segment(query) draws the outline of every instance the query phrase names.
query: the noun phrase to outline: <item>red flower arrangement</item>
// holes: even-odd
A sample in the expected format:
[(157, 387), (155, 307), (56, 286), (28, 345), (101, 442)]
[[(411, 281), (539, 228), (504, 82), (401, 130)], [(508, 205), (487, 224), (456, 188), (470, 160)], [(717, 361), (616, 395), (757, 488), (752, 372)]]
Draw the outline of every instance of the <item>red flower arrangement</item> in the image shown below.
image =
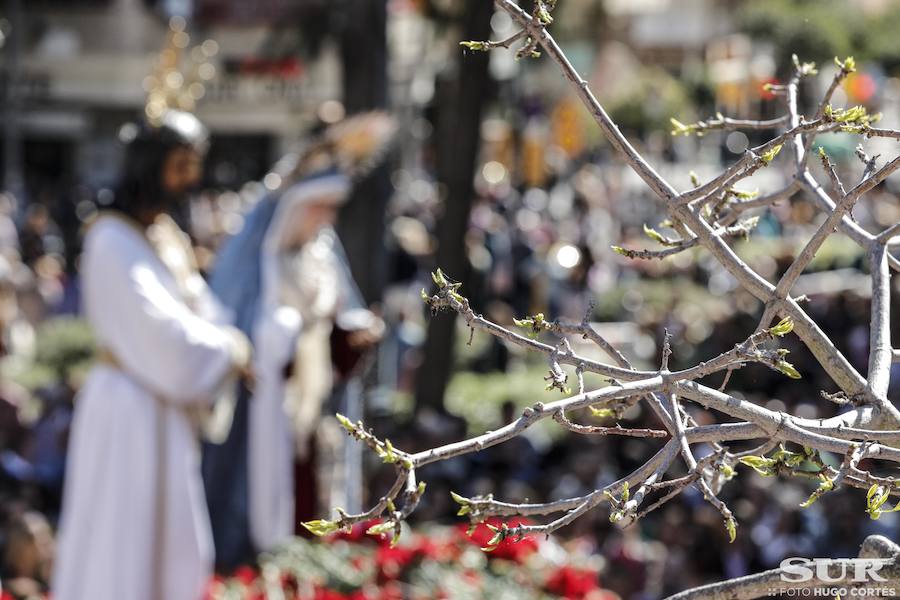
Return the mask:
[[(405, 531), (398, 544), (392, 548), (390, 535), (374, 536), (364, 534), (376, 521), (356, 525), (348, 532), (341, 532), (317, 540), (297, 539), (277, 552), (265, 556), (259, 565), (242, 567), (227, 577), (218, 577), (210, 582), (205, 600), (219, 600), (223, 598), (262, 599), (275, 588), (286, 600), (433, 600), (480, 597), (512, 597), (526, 599), (564, 598), (574, 600), (611, 600), (615, 595), (600, 589), (598, 569), (590, 557), (571, 555), (550, 539), (508, 536), (488, 552), (483, 551), (495, 533), (488, 525), (498, 528), (503, 524), (500, 520), (492, 519), (469, 532), (465, 525), (450, 527), (428, 527), (416, 532)], [(509, 529), (528, 522), (523, 519), (511, 519), (504, 522)]]

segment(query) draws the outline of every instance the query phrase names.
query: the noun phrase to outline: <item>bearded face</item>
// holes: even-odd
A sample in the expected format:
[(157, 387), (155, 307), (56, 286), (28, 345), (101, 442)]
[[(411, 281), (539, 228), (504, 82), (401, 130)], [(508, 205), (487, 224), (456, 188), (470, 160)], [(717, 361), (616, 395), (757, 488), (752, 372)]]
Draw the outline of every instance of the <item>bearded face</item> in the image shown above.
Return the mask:
[(200, 154), (191, 146), (175, 146), (167, 155), (163, 163), (161, 176), (162, 182), (163, 202), (167, 210), (172, 210), (184, 206), (190, 193), (199, 186), (202, 174), (202, 160)]

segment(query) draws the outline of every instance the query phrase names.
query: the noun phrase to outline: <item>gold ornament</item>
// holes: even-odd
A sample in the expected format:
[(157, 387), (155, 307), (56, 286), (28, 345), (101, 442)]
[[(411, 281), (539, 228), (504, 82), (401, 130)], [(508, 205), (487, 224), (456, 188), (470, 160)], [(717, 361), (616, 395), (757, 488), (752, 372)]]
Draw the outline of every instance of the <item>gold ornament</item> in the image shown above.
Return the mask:
[(170, 18), (165, 46), (157, 58), (153, 73), (144, 78), (143, 86), (147, 96), (144, 113), (148, 121), (155, 126), (160, 124), (166, 111), (172, 109), (193, 113), (197, 103), (205, 94), (205, 83), (214, 78), (216, 73), (215, 67), (210, 61), (218, 52), (218, 44), (213, 40), (209, 39), (190, 49), (190, 37), (186, 30), (186, 21), (181, 17)]

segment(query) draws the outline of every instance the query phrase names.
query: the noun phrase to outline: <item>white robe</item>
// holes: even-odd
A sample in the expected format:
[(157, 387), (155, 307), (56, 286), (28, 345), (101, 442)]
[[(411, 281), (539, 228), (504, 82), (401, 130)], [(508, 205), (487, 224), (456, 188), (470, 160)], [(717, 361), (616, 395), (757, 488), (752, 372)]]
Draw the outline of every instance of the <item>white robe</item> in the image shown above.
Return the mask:
[(116, 217), (100, 217), (86, 235), (81, 268), (84, 307), (100, 347), (107, 348), (121, 366), (98, 364), (89, 375), (75, 403), (53, 588), (54, 600), (198, 600), (212, 572), (213, 546), (200, 473), (200, 453), (196, 428), (189, 412), (210, 404), (216, 390), (238, 360), (241, 341), (230, 329), (217, 325), (214, 315), (200, 315), (189, 307), (182, 287), (137, 228)]
[[(294, 456), (306, 452), (306, 442), (319, 421), (321, 405), (331, 388), (330, 321), (328, 317), (336, 311), (341, 299), (340, 281), (331, 239), (327, 233), (320, 232), (299, 250), (289, 250), (283, 245), (304, 215), (305, 202), (285, 199), (279, 204), (261, 249), (262, 284), (259, 315), (254, 325), (253, 339), (257, 385), (249, 407), (248, 447), (249, 489), (248, 497), (250, 533), (256, 547), (267, 552), (289, 540), (294, 533), (295, 519)], [(292, 386), (283, 380), (284, 366), (293, 358), (295, 370)]]

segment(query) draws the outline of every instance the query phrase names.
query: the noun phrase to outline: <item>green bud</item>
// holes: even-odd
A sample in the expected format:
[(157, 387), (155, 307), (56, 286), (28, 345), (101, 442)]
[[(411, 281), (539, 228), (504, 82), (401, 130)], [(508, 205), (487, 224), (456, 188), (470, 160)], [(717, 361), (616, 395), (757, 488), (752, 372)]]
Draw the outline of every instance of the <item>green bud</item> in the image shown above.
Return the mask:
[(589, 408), (592, 414), (592, 416), (603, 419), (608, 418), (615, 417), (615, 410), (608, 408), (596, 408), (592, 406)]
[(667, 240), (658, 232), (654, 229), (649, 227), (644, 223), (643, 228), (644, 234), (651, 239), (662, 245), (668, 245)]
[(507, 527), (504, 523), (501, 527), (497, 527), (490, 524), (485, 524), (494, 534), (487, 543), (487, 545), (481, 548), (482, 551), (489, 552), (494, 551), (505, 538), (507, 531)]
[(388, 521), (378, 524), (372, 526), (367, 529), (366, 534), (375, 536), (384, 534), (394, 529), (395, 525), (393, 521)]
[(793, 321), (791, 317), (785, 317), (776, 325), (768, 330), (769, 334), (776, 337), (782, 337), (789, 333), (793, 330), (794, 325)]
[(384, 464), (392, 464), (398, 462), (398, 456), (396, 452), (389, 439), (385, 439), (384, 446), (383, 448), (379, 447), (377, 453), (383, 460)]
[(457, 516), (463, 516), (470, 513), (472, 509), (471, 505), (468, 501), (461, 497), (451, 492), (451, 496), (461, 505), (457, 513)]
[(779, 154), (784, 144), (778, 144), (768, 151), (760, 155), (760, 159), (767, 165)]
[(789, 377), (793, 379), (800, 379), (803, 377), (801, 375), (792, 364), (783, 360), (781, 360), (776, 363), (776, 367), (778, 371)]
[(735, 197), (743, 200), (747, 200), (752, 199), (758, 196), (759, 192), (758, 190), (750, 191), (745, 191), (737, 190), (732, 188), (728, 191)]
[(431, 274), (433, 280), (436, 285), (440, 288), (445, 287), (448, 283), (447, 279), (439, 267), (436, 271)]
[(735, 471), (730, 465), (722, 463), (719, 467), (719, 469), (723, 476), (728, 480), (732, 479), (735, 475)]
[(834, 484), (833, 481), (823, 474), (820, 477), (821, 482), (818, 488), (809, 496), (807, 500), (800, 504), (800, 507), (806, 508), (816, 502), (820, 497), (834, 488)]
[(686, 125), (674, 118), (670, 118), (670, 122), (673, 128), (669, 133), (674, 136), (683, 135), (687, 136), (691, 134), (694, 128)]
[(321, 537), (338, 531), (339, 527), (337, 523), (326, 520), (312, 520), (314, 521), (303, 522), (302, 525), (309, 531), (315, 535)]
[(536, 11), (536, 15), (543, 25), (548, 25), (553, 22), (553, 18), (543, 5), (543, 4), (539, 2), (538, 7)]
[(845, 73), (851, 73), (856, 71), (856, 66), (854, 57), (850, 56), (843, 61), (840, 61), (837, 56), (834, 59), (835, 64)]
[(799, 75), (802, 76), (814, 75), (818, 73), (815, 62), (807, 62), (801, 64), (797, 56), (798, 55), (792, 55), (792, 59), (796, 69), (797, 69)]
[(347, 431), (351, 433), (355, 433), (356, 429), (352, 422), (346, 417), (338, 412), (335, 416), (338, 421)]
[(737, 523), (733, 516), (724, 521), (726, 530), (729, 536), (729, 543), (733, 543), (736, 538), (736, 531)]
[(775, 475), (776, 473), (775, 467), (778, 461), (758, 456), (747, 456), (739, 459), (739, 462), (754, 469), (759, 474), (766, 477)]
[(472, 51), (484, 51), (488, 50), (487, 44), (482, 41), (462, 41), (458, 44)]
[(876, 520), (884, 513), (900, 511), (900, 504), (897, 505), (890, 509), (884, 510), (881, 507), (886, 503), (890, 496), (891, 488), (877, 484), (873, 484), (870, 488), (867, 494), (867, 508), (866, 512), (869, 514), (871, 519)]

